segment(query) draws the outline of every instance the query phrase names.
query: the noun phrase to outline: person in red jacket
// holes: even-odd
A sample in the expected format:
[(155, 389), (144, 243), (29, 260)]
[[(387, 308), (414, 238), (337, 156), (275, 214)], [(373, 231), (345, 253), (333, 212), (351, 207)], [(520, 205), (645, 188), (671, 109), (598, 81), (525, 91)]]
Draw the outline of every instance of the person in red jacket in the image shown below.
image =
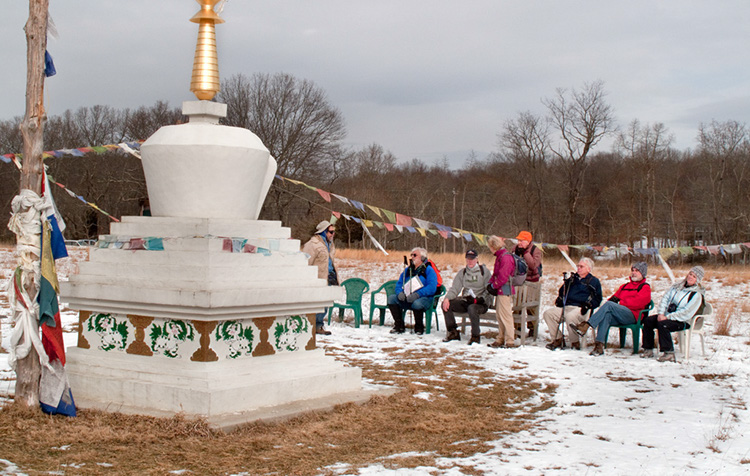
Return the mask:
[(651, 286), (646, 282), (647, 268), (647, 262), (637, 262), (632, 265), (629, 282), (622, 285), (607, 302), (600, 307), (588, 320), (579, 324), (574, 329), (581, 337), (591, 327), (596, 328), (596, 339), (595, 346), (590, 355), (598, 356), (604, 354), (604, 342), (612, 324), (621, 325), (637, 324), (641, 311), (651, 302)]

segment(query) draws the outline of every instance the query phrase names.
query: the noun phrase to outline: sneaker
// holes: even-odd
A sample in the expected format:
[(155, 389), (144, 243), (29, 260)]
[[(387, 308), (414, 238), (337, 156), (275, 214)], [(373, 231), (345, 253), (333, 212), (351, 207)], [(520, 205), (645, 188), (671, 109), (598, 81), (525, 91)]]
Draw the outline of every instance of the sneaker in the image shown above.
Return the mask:
[(331, 335), (331, 332), (327, 330), (325, 330), (323, 326), (320, 326), (316, 328), (316, 334), (321, 335)]
[(391, 335), (392, 334), (402, 334), (406, 331), (404, 329), (396, 328), (395, 327), (390, 330)]
[(588, 330), (588, 329), (592, 327), (590, 325), (587, 321), (583, 321), (577, 325), (570, 325), (571, 329), (572, 329), (580, 336), (584, 336)]
[(571, 344), (571, 349), (576, 350), (580, 350), (581, 348), (580, 342), (574, 342), (572, 343)]
[(657, 360), (660, 362), (676, 362), (676, 360), (674, 352), (664, 352)]
[(455, 340), (460, 340), (460, 335), (458, 331), (456, 330), (451, 330), (447, 332), (446, 336), (443, 340), (443, 342), (449, 342)]
[(559, 339), (554, 340), (546, 345), (545, 347), (550, 350), (555, 350), (561, 348), (563, 342), (562, 338), (557, 338)]
[(590, 353), (589, 355), (594, 356), (600, 356), (604, 354), (604, 344), (601, 342), (596, 341), (595, 344), (594, 348)]
[(473, 343), (479, 344), (480, 342), (480, 336), (474, 336), (472, 335), (469, 340), (468, 343), (468, 345), (475, 344)]
[(643, 349), (639, 356), (642, 358), (652, 358), (654, 357), (654, 353), (653, 349)]

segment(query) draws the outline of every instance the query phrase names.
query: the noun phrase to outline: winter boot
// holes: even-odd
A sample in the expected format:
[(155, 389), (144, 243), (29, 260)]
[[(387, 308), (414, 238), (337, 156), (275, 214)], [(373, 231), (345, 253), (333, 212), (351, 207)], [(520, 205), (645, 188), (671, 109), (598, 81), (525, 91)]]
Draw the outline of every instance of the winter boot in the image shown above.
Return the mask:
[(596, 341), (593, 349), (590, 353), (589, 355), (594, 356), (600, 356), (604, 354), (604, 345), (602, 342)]
[(588, 330), (588, 329), (592, 327), (590, 325), (587, 321), (583, 321), (577, 325), (571, 325), (570, 327), (580, 336), (584, 336)]
[(642, 358), (652, 358), (654, 357), (654, 353), (653, 349), (642, 349), (642, 353), (641, 351), (640, 356)]
[(572, 342), (571, 345), (571, 349), (575, 350), (579, 350), (581, 349), (581, 345), (580, 342)]
[(468, 343), (468, 345), (475, 344), (473, 343), (479, 344), (480, 342), (480, 336), (476, 336), (472, 335), (469, 340)]
[(563, 343), (563, 339), (559, 338), (554, 340), (546, 345), (546, 348), (550, 350), (555, 350), (561, 348)]
[(331, 335), (331, 332), (327, 330), (322, 326), (318, 326), (316, 329), (316, 334), (321, 335)]
[(674, 352), (664, 352), (657, 360), (660, 362), (676, 362), (676, 360)]
[(460, 340), (460, 336), (459, 332), (455, 329), (448, 331), (445, 338), (444, 337), (443, 342), (449, 342), (455, 340)]

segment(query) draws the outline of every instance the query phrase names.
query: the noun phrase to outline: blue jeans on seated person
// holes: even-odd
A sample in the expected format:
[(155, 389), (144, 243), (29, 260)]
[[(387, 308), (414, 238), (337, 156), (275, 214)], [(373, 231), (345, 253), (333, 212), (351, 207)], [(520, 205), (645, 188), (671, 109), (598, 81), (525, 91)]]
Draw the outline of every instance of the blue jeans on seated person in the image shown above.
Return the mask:
[(325, 318), (328, 312), (328, 308), (324, 308), (326, 309), (322, 312), (316, 314), (316, 328), (320, 328), (324, 327)]
[(394, 319), (394, 329), (403, 332), (405, 328), (405, 324), (403, 318), (403, 310), (410, 310), (414, 311), (414, 320), (415, 318), (414, 331), (417, 333), (424, 333), (424, 311), (431, 307), (434, 297), (421, 297), (411, 303), (407, 301), (400, 301), (396, 294), (388, 295), (388, 307)]
[(606, 301), (592, 316), (588, 321), (590, 326), (596, 329), (596, 341), (604, 343), (609, 330), (612, 325), (628, 325), (635, 324), (636, 320), (631, 310), (623, 305), (610, 301)]

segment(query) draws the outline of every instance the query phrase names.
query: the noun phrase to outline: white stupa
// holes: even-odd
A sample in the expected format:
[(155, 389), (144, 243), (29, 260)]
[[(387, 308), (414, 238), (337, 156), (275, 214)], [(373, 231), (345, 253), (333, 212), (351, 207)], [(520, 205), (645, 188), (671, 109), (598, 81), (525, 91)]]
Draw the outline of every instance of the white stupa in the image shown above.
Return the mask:
[[(205, 72), (218, 92), (218, 70), (215, 59), (214, 23), (221, 21), (212, 9), (217, 0), (199, 0), (203, 7), (193, 20), (201, 23), (192, 89), (201, 100), (183, 103), (183, 113), (191, 119), (185, 124), (162, 127), (141, 146), (152, 216), (123, 218), (121, 222), (112, 224), (110, 234), (102, 236), (78, 274), (61, 284), (61, 298), (80, 313), (78, 347), (68, 349), (67, 373), (77, 406), (160, 416), (179, 414), (206, 418), (213, 426), (224, 428), (259, 419), (272, 419), (346, 402), (366, 400), (373, 391), (362, 389), (361, 370), (338, 362), (316, 346), (315, 315), (342, 294), (340, 287), (328, 287), (300, 251), (300, 244), (280, 222), (256, 220), (276, 170), (276, 161), (255, 134), (245, 129), (218, 125), (227, 105), (207, 101), (201, 77)], [(202, 44), (213, 42), (214, 82), (211, 59)]]

